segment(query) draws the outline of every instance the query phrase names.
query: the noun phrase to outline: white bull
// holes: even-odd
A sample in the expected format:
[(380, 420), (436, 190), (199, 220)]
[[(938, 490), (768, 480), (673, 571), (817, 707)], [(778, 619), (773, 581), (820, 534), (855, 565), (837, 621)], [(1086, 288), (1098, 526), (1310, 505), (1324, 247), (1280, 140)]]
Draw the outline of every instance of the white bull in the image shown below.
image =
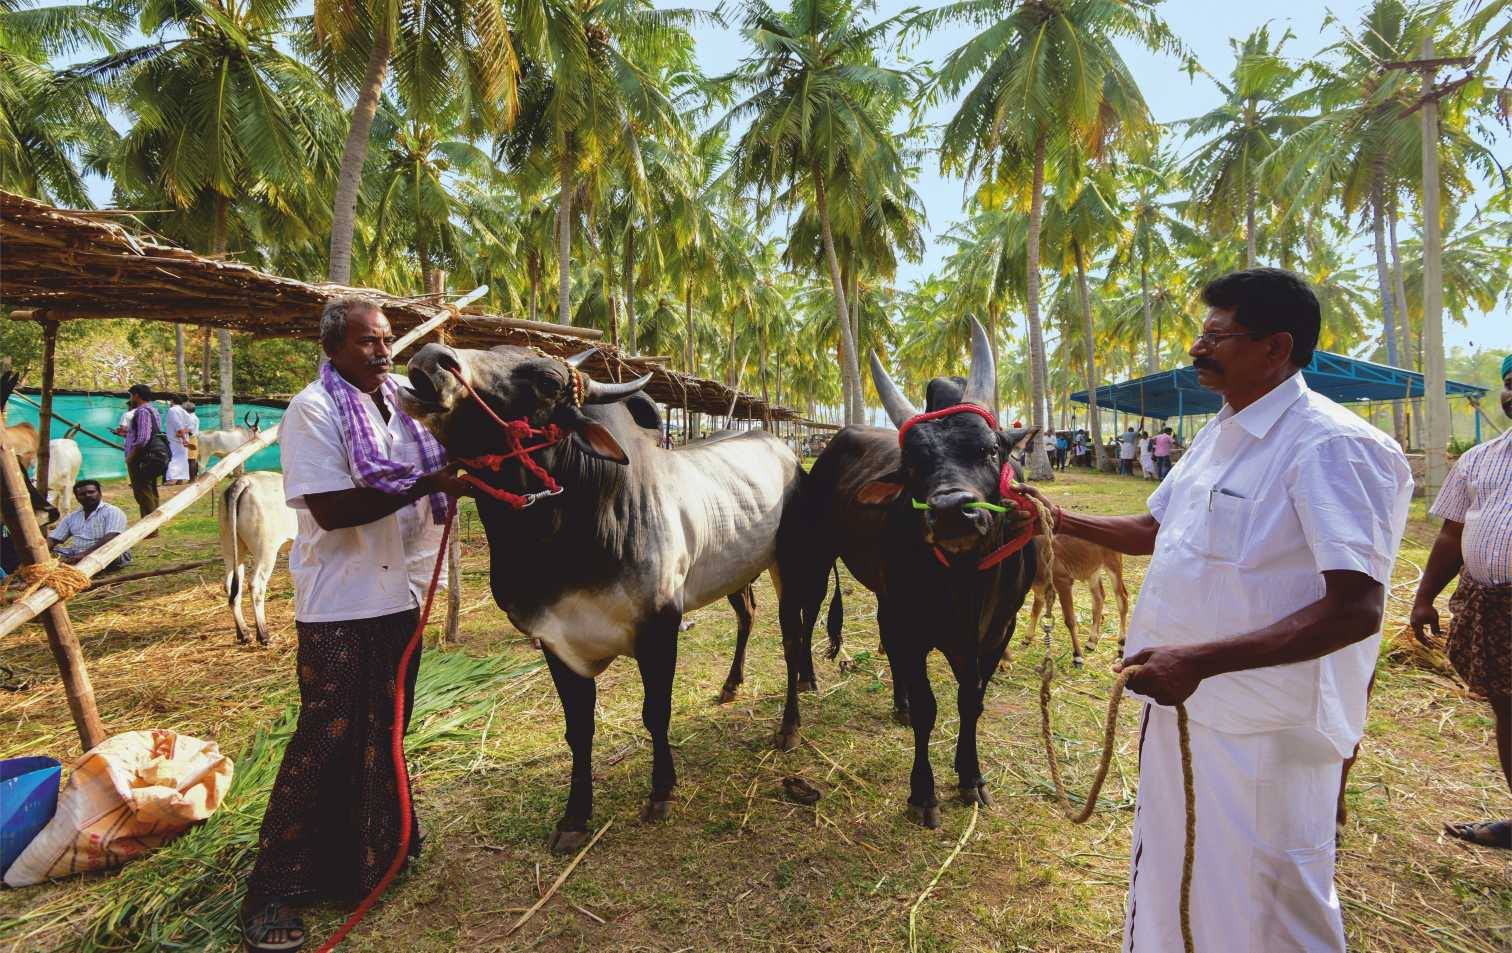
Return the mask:
[[(72, 439), (65, 437), (49, 441), (48, 493), (52, 494), (52, 501), (64, 516), (73, 508), (74, 500), (72, 489), (79, 476), (82, 465), (82, 454), (79, 445)], [(75, 427), (70, 433), (77, 432)]]
[(252, 429), (237, 427), (223, 430), (202, 431), (196, 436), (198, 465), (202, 468), (208, 467), (212, 456), (225, 456), (256, 436), (258, 431)]
[(285, 502), (282, 474), (264, 471), (246, 474), (235, 479), (226, 490), (219, 518), (221, 548), (226, 570), (225, 584), (235, 621), (238, 642), (245, 644), (249, 641), (240, 598), (246, 586), (246, 562), (250, 568), (250, 585), (257, 640), (265, 646), (270, 642), (265, 615), (266, 589), (281, 550), (296, 535), (296, 516)]

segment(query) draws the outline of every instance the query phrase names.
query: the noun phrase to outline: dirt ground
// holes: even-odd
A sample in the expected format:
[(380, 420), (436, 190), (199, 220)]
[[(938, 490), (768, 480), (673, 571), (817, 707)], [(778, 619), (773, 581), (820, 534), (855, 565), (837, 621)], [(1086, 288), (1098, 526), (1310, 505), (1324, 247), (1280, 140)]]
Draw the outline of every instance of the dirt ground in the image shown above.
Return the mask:
[[(648, 827), (636, 818), (649, 784), (650, 754), (635, 667), (621, 659), (599, 679), (595, 823), (611, 825), (553, 898), (513, 933), (510, 928), (569, 864), (544, 846), (565, 797), (570, 760), (555, 692), (540, 668), (518, 678), (419, 759), (416, 783), (427, 846), (419, 868), (400, 881), (346, 945), (353, 951), (591, 950), (1088, 951), (1118, 948), (1136, 773), (1135, 706), (1125, 706), (1114, 765), (1097, 814), (1080, 828), (1060, 819), (1051, 792), (1037, 723), (1039, 640), (1016, 636), (1013, 657), (989, 690), (980, 753), (995, 804), (976, 816), (942, 794), (943, 827), (931, 833), (904, 820), (911, 738), (890, 720), (890, 676), (879, 654), (871, 595), (847, 577), (844, 666), (818, 659), (819, 693), (803, 696), (803, 746), (788, 754), (771, 751), (784, 679), (773, 592), (763, 577), (745, 684), (733, 704), (714, 704), (733, 648), (734, 617), (723, 601), (697, 612), (680, 645), (672, 733), (680, 782), (671, 820)], [(1490, 711), (1449, 678), (1392, 651), (1381, 662), (1360, 762), (1351, 777), (1337, 878), (1352, 950), (1495, 950), (1512, 948), (1512, 869), (1505, 854), (1470, 848), (1441, 835), (1442, 822), (1507, 815), (1510, 799), (1495, 765)], [(109, 730), (162, 727), (216, 740), (234, 757), (293, 701), (293, 635), (288, 574), (280, 567), (268, 602), (276, 643), (267, 649), (235, 645), (217, 569), (120, 585), (80, 596), (72, 606)], [(98, 930), (121, 876), (98, 875), (0, 895), (0, 950), (196, 948), (180, 938)], [(80, 752), (40, 627), (30, 626), (0, 641), (6, 688), (0, 692), (0, 757), (45, 753), (67, 760)], [(1111, 623), (1084, 670), (1073, 670), (1063, 627), (1057, 629), (1056, 739), (1072, 790), (1085, 791), (1095, 764), (1117, 636)], [(444, 650), (528, 662), (537, 655), (491, 603), (482, 530), (466, 512), (462, 635)], [(1073, 473), (1049, 488), (1064, 505), (1095, 512), (1138, 512), (1151, 485), (1112, 476)], [(214, 557), (214, 522), (202, 503), (138, 553), (138, 568)], [(1388, 642), (1404, 620), (1412, 586), (1433, 537), (1417, 502), (1389, 610)], [(949, 668), (937, 657), (931, 666), (941, 704), (933, 754), (942, 792), (948, 791), (956, 721)], [(785, 800), (780, 780), (803, 776), (824, 793), (813, 808)], [(309, 920), (314, 937), (327, 936), (341, 919), (336, 910), (316, 910)], [(1136, 593), (1146, 560), (1130, 559), (1125, 572)], [(1091, 625), (1088, 595), (1077, 591), (1083, 630)], [(106, 496), (131, 508), (125, 485), (111, 485)], [(218, 924), (210, 932), (231, 949), (234, 934)], [(232, 886), (244, 870), (216, 871)]]

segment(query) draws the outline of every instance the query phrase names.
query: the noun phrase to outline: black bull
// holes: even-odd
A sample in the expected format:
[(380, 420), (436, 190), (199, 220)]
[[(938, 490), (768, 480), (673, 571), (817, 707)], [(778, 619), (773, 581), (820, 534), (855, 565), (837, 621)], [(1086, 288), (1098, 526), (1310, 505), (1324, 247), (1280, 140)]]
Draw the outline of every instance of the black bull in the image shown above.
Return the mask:
[[(895, 717), (912, 725), (915, 752), (908, 803), (909, 818), (932, 829), (941, 823), (927, 747), (938, 709), (927, 675), (926, 658), (932, 649), (945, 654), (957, 682), (960, 725), (954, 762), (962, 801), (989, 804), (977, 752), (976, 728), (988, 683), (1002, 659), (1037, 568), (1034, 541), (989, 569), (980, 570), (977, 563), (1024, 527), (1018, 510), (999, 515), (974, 503), (1000, 503), (999, 478), (1005, 462), (1022, 478), (1010, 456), (1036, 431), (998, 431), (977, 413), (967, 411), (920, 423), (910, 428), (900, 449), (897, 430), (855, 426), (842, 429), (816, 461), (802, 489), (784, 515), (779, 532), (780, 617), (787, 656), (805, 655), (833, 561), (841, 558), (855, 577), (876, 594), (881, 642), (893, 672)], [(937, 378), (928, 386), (926, 412), (966, 403), (990, 408), (995, 375), (985, 333), (973, 320), (973, 360), (970, 378)], [(891, 419), (899, 426), (916, 413), (873, 355), (872, 375)], [(781, 734), (795, 740), (799, 722), (796, 695), (790, 689)]]

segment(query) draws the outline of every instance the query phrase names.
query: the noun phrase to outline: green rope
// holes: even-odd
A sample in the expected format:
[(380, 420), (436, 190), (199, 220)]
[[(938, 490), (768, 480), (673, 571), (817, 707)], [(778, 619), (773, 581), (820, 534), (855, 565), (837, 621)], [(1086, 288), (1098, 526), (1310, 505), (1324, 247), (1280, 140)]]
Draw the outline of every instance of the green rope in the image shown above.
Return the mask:
[[(976, 501), (963, 505), (964, 509), (982, 509), (1001, 514), (1009, 512), (1009, 508), (1004, 506), (986, 501)], [(912, 498), (912, 507), (916, 510), (927, 510), (931, 508), (930, 504)]]

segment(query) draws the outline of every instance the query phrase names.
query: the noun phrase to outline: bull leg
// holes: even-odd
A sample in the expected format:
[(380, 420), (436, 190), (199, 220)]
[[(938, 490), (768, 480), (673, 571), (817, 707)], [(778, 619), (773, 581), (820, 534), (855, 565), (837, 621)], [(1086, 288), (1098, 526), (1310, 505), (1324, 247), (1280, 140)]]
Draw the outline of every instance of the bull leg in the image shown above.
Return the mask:
[(882, 640), (881, 648), (891, 671), (893, 690), (893, 722), (906, 727), (911, 724), (911, 715), (908, 684), (895, 663), (888, 647), (890, 632), (895, 642), (901, 633), (894, 631), (898, 624), (890, 604), (885, 600), (879, 598), (877, 617)]
[(268, 587), (275, 567), (274, 559), (266, 559), (256, 566), (253, 573), (251, 590), (256, 636), (259, 643), (265, 646), (270, 644), (271, 639), (266, 620), (265, 605)]
[(810, 554), (796, 554), (792, 557), (779, 557), (779, 565), (784, 567), (772, 576), (774, 583), (779, 589), (779, 617), (787, 681), (785, 701), (779, 730), (773, 740), (774, 747), (785, 752), (797, 747), (800, 722), (798, 694), (802, 677), (806, 672), (812, 680), (812, 661), (811, 654), (812, 634), (825, 593), (829, 569), (826, 564), (814, 560)]
[(991, 806), (980, 767), (977, 742), (977, 724), (982, 713), (985, 683), (980, 668), (980, 660), (973, 654), (958, 659), (950, 658), (950, 664), (957, 683), (957, 696), (959, 724), (954, 766), (957, 772), (959, 797), (963, 804), (979, 803), (983, 808)]
[(239, 644), (249, 644), (251, 640), (243, 613), (242, 600), (246, 577), (244, 566), (238, 561), (228, 574), (227, 579), (228, 600), (232, 609), (236, 632), (236, 639)]
[(672, 791), (677, 781), (669, 740), (669, 730), (678, 633), (680, 629), (681, 613), (674, 611), (657, 617), (637, 636), (636, 657), (642, 680), (644, 695), (642, 714), (643, 724), (651, 735), (653, 751), (650, 798), (640, 813), (643, 823), (664, 820), (670, 813)]
[(779, 607), (779, 616), (786, 673), (786, 695), (779, 730), (773, 741), (774, 747), (783, 751), (790, 751), (797, 747), (800, 721), (798, 693), (799, 675), (802, 667), (800, 659), (807, 640), (803, 637), (805, 628), (811, 633), (811, 626), (805, 626), (803, 611), (797, 600), (783, 599)]
[(1045, 609), (1046, 603), (1040, 586), (1036, 585), (1031, 588), (1032, 595), (1031, 614), (1028, 628), (1024, 640), (1026, 644), (1032, 639), (1034, 634), (1039, 628), (1041, 616)]
[(1129, 609), (1129, 592), (1122, 575), (1121, 566), (1116, 566), (1113, 571), (1115, 586), (1115, 594), (1118, 606), (1119, 618), (1119, 636), (1118, 641), (1119, 659), (1123, 657), (1127, 633)]
[(908, 696), (911, 706), (911, 722), (914, 738), (914, 761), (910, 777), (910, 792), (907, 808), (907, 817), (913, 822), (930, 829), (938, 828), (942, 822), (935, 794), (933, 773), (929, 760), (929, 742), (937, 712), (936, 701), (928, 679), (925, 651), (919, 649), (905, 650), (891, 652), (895, 678), (903, 678), (907, 684)]
[(1083, 657), (1077, 629), (1077, 618), (1073, 602), (1073, 583), (1069, 578), (1062, 581), (1058, 580), (1054, 586), (1059, 597), (1065, 623), (1069, 632), (1073, 651), (1073, 666), (1080, 669), (1083, 665)]
[(572, 764), (570, 790), (565, 811), (548, 840), (548, 847), (555, 853), (570, 853), (580, 848), (587, 838), (587, 826), (592, 814), (592, 748), (596, 699), (596, 682), (575, 673), (548, 648), (543, 653), (562, 704), (566, 726), (565, 736), (572, 753)]
[(1101, 574), (1094, 576), (1090, 586), (1092, 601), (1092, 630), (1087, 639), (1086, 647), (1089, 654), (1094, 651), (1101, 637), (1104, 620), (1104, 614), (1106, 593)]
[(720, 704), (725, 704), (733, 701), (743, 680), (743, 670), (748, 640), (753, 626), (756, 605), (752, 586), (748, 586), (728, 596), (728, 601), (736, 613), (737, 621), (737, 631), (735, 651), (730, 670), (718, 700)]

